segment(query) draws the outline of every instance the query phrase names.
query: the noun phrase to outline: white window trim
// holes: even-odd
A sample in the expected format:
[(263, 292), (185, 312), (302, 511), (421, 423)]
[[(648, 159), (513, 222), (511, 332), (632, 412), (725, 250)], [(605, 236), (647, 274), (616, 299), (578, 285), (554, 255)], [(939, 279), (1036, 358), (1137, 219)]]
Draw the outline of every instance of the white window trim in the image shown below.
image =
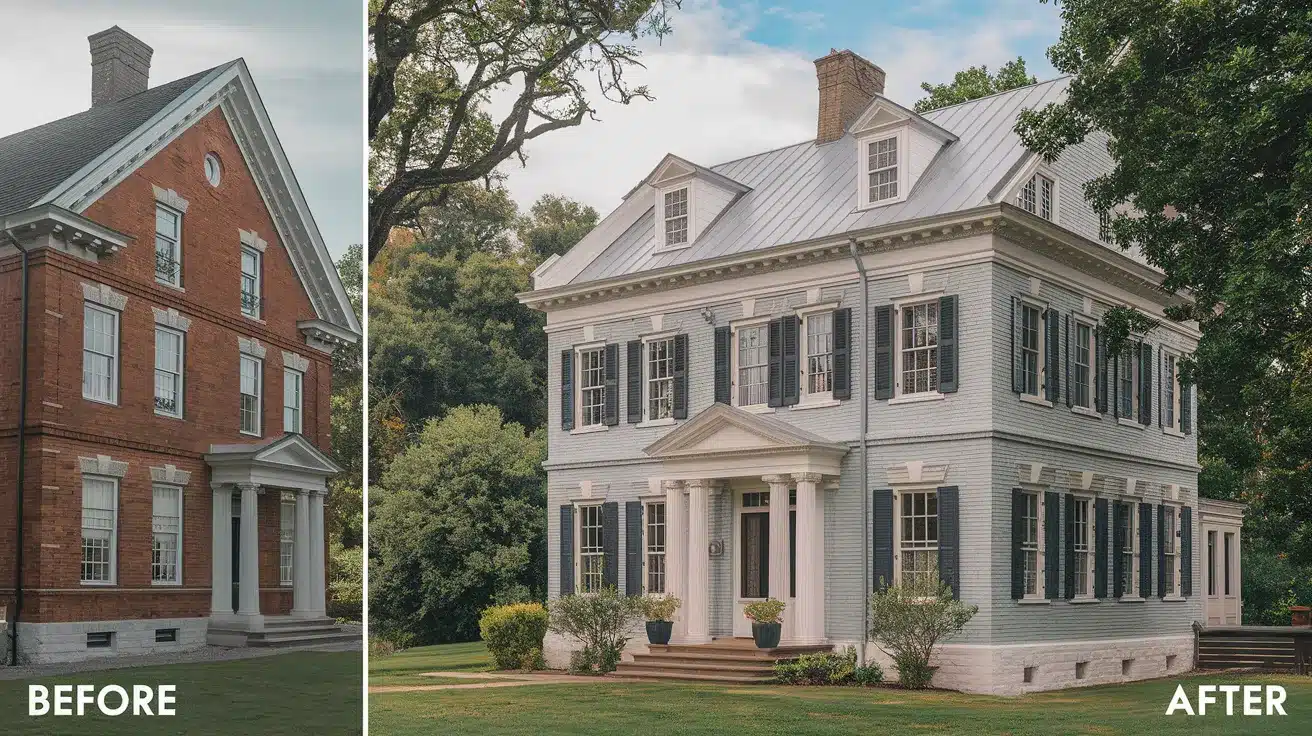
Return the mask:
[[(902, 522), (901, 497), (906, 493), (922, 493), (933, 492), (937, 497), (938, 485), (908, 484), (898, 486), (893, 489), (894, 523), (893, 541), (894, 571), (894, 584), (901, 585), (902, 581), (902, 540), (901, 536)], [(936, 543), (935, 552), (941, 552), (941, 526), (940, 533)], [(941, 515), (935, 513), (938, 517), (941, 523)]]
[(1045, 513), (1046, 499), (1046, 489), (1022, 486), (1022, 492), (1037, 496), (1037, 567), (1036, 590), (1034, 594), (1026, 593), (1021, 600), (1026, 601), (1047, 601), (1046, 592), (1046, 562), (1045, 558), (1046, 546), (1046, 517)]
[[(156, 206), (157, 211), (162, 210), (176, 216), (176, 227), (174, 244), (176, 269), (173, 280), (161, 279), (157, 269), (155, 272), (155, 281), (162, 285), (177, 289), (183, 289), (182, 271), (183, 257), (183, 227), (184, 211), (166, 205), (157, 201)], [(156, 229), (156, 236), (159, 236)], [(153, 252), (158, 253), (158, 249)]]
[(600, 351), (604, 363), (606, 343), (601, 341), (574, 346), (573, 370), (574, 392), (574, 428), (571, 434), (579, 434), (609, 430), (609, 425), (605, 424), (605, 402), (606, 398), (604, 394), (605, 373), (604, 365), (602, 383), (603, 389), (602, 412), (601, 421), (595, 424), (587, 425), (582, 424), (583, 412), (583, 370), (581, 357), (584, 352)]
[[(263, 359), (244, 353), (239, 353), (239, 433), (250, 436), (262, 437), (263, 407)], [(256, 425), (254, 432), (241, 428), (240, 405), (240, 398), (243, 394), (240, 389), (240, 366), (242, 360), (249, 360), (254, 362), (256, 366), (256, 411), (255, 415)]]
[[(575, 594), (583, 593), (582, 544), (583, 508), (596, 508), (601, 514), (602, 499), (590, 499), (582, 501), (575, 501), (572, 528), (573, 540), (574, 590)], [(603, 544), (603, 551), (600, 556), (601, 560), (602, 579), (601, 588), (605, 586), (605, 564), (604, 541)], [(604, 535), (604, 516), (601, 522)]]
[[(768, 327), (771, 317), (765, 316), (731, 322), (730, 389), (731, 406), (758, 413), (774, 413), (774, 407), (769, 407), (769, 383), (768, 376), (769, 332)], [(739, 369), (738, 361), (739, 349), (739, 334), (741, 329), (762, 327), (766, 327), (767, 378), (765, 396), (765, 401), (755, 404), (740, 404), (738, 387)]]
[[(939, 390), (907, 393), (903, 391), (902, 382), (903, 371), (902, 314), (904, 309), (923, 305), (940, 304), (937, 296), (921, 294), (912, 299), (901, 300), (894, 303), (893, 319), (894, 379), (894, 395), (889, 403), (894, 404), (943, 399), (945, 395)], [(942, 345), (936, 341), (934, 349), (939, 349)], [(941, 364), (936, 360), (937, 364), (941, 370)], [(941, 326), (941, 313), (939, 317)], [(937, 357), (941, 360), (941, 354)]]
[(1177, 437), (1184, 437), (1181, 411), (1183, 404), (1183, 398), (1181, 392), (1182, 386), (1180, 380), (1180, 362), (1183, 357), (1179, 352), (1165, 347), (1160, 347), (1161, 352), (1159, 386), (1165, 378), (1166, 359), (1171, 358), (1175, 359), (1175, 368), (1173, 378), (1173, 424), (1162, 428), (1162, 434)]
[[(254, 293), (256, 298), (254, 314), (249, 314), (239, 303), (239, 310), (244, 317), (261, 322), (265, 321), (261, 301), (262, 291), (263, 252), (254, 247), (243, 245), (240, 253), (252, 255), (255, 261), (255, 278)], [(239, 271), (239, 300), (242, 293), (241, 288), (241, 279), (244, 279), (245, 273)]]
[(1163, 599), (1167, 601), (1174, 601), (1185, 600), (1182, 593), (1182, 555), (1180, 534), (1181, 530), (1181, 506), (1174, 503), (1163, 503), (1159, 510), (1164, 509), (1170, 512), (1174, 519), (1174, 531), (1175, 531), (1173, 548), (1174, 565), (1173, 588)]
[[(1087, 586), (1084, 591), (1077, 590), (1074, 598), (1068, 600), (1072, 603), (1088, 602), (1096, 602), (1100, 600), (1096, 595), (1095, 575), (1097, 567), (1097, 537), (1100, 519), (1098, 517), (1096, 503), (1098, 497), (1089, 495), (1071, 494), (1074, 502), (1087, 502), (1086, 514), (1088, 533), (1088, 566), (1086, 572), (1086, 578)], [(1073, 512), (1069, 509), (1067, 513)]]
[(185, 515), (184, 511), (185, 495), (182, 486), (168, 483), (152, 483), (152, 534), (151, 541), (153, 554), (154, 533), (153, 528), (153, 495), (156, 487), (174, 490), (178, 493), (178, 511), (179, 519), (177, 537), (177, 545), (175, 567), (176, 576), (174, 580), (168, 581), (158, 581), (153, 579), (153, 569), (151, 582), (153, 586), (176, 587), (182, 585), (183, 577), (183, 552), (184, 546), (183, 541), (185, 529)]
[(84, 301), (83, 342), (83, 368), (85, 372), (86, 351), (86, 310), (98, 311), (111, 317), (114, 324), (115, 352), (110, 363), (111, 374), (110, 391), (110, 396), (109, 400), (92, 397), (87, 395), (84, 382), (82, 395), (85, 400), (108, 405), (118, 405), (119, 395), (119, 386), (121, 375), (121, 353), (122, 349), (121, 316), (120, 311)]
[[(294, 500), (290, 501), (280, 498), (279, 536), (279, 587), (290, 587), (294, 585), (295, 575), (295, 560), (296, 514), (295, 510), (296, 504)], [(284, 510), (290, 507), (291, 511), (291, 528), (293, 540), (293, 550), (291, 558), (290, 573), (285, 580), (282, 576), (282, 535), (283, 531), (282, 524), (282, 517)]]
[[(663, 582), (664, 590), (657, 595), (669, 595), (669, 533), (670, 523), (665, 496), (640, 497), (643, 511), (640, 537), (642, 590), (643, 594), (652, 593), (649, 589), (649, 563), (651, 556), (659, 554), (665, 559), (665, 576)], [(660, 504), (664, 510), (663, 524), (665, 529), (665, 539), (664, 552), (651, 552), (648, 547), (649, 522), (650, 518), (650, 506)]]
[[(292, 368), (284, 367), (283, 394), (283, 432), (303, 433), (305, 397), (304, 392), (304, 372)], [(288, 429), (286, 418), (288, 408), (287, 399), (287, 392), (289, 381), (293, 376), (296, 380), (297, 392), (297, 404), (294, 408), (296, 413), (296, 426)]]
[[(1077, 339), (1079, 326), (1089, 327), (1090, 333), (1089, 362), (1089, 378), (1088, 391), (1089, 406), (1085, 407), (1072, 403), (1071, 412), (1085, 415), (1101, 419), (1102, 415), (1097, 409), (1097, 386), (1101, 377), (1097, 359), (1097, 321), (1092, 319), (1074, 314), (1072, 318), (1072, 340)], [(1075, 344), (1073, 343), (1068, 347), (1072, 362), (1071, 375), (1071, 383), (1074, 384), (1074, 368)]]
[(809, 393), (809, 343), (808, 336), (809, 322), (812, 317), (833, 314), (838, 308), (838, 302), (812, 305), (796, 310), (799, 326), (799, 402), (794, 407), (812, 408), (835, 405), (840, 402), (834, 399), (832, 389), (835, 375), (832, 345), (836, 338), (836, 327), (831, 318), (830, 391)]
[[(1111, 398), (1116, 402), (1114, 412), (1122, 426), (1131, 426), (1141, 429), (1146, 428), (1138, 419), (1140, 407), (1141, 384), (1142, 376), (1141, 358), (1129, 349), (1135, 345), (1143, 343), (1143, 337), (1131, 335), (1126, 344), (1124, 352), (1129, 355), (1130, 362), (1129, 366), (1132, 378), (1131, 405), (1131, 416), (1127, 417), (1120, 413), (1121, 407), (1121, 382), (1125, 379), (1116, 371), (1115, 392)], [(1121, 355), (1114, 357), (1119, 367)]]
[[(171, 413), (161, 410), (158, 405), (154, 405), (154, 413), (159, 416), (178, 419), (184, 419), (185, 404), (184, 399), (185, 395), (186, 345), (186, 332), (155, 324), (156, 351), (158, 351), (159, 337), (158, 333), (162, 331), (176, 335), (179, 339), (179, 367), (177, 391), (177, 413)], [(152, 370), (152, 380), (155, 375)]]
[[(690, 178), (679, 183), (667, 186), (657, 190), (654, 214), (658, 245), (653, 252), (655, 254), (678, 251), (691, 247), (694, 241), (694, 231), (693, 226), (695, 215), (694, 181)], [(676, 192), (683, 189), (687, 189), (687, 238), (683, 243), (669, 244), (666, 241), (666, 219), (664, 215), (664, 199), (666, 194)]]
[[(673, 400), (674, 384), (673, 369), (674, 341), (678, 333), (671, 331), (641, 337), (640, 372), (642, 419), (636, 426), (642, 427), (665, 426), (674, 423), (673, 410)], [(650, 365), (650, 343), (671, 340), (670, 348), (671, 370), (671, 416), (657, 419), (652, 419), (650, 415), (650, 377), (649, 373)]]
[[(1032, 394), (1022, 390), (1019, 397), (1022, 401), (1050, 408), (1054, 405), (1045, 398), (1046, 374), (1046, 352), (1047, 328), (1045, 315), (1051, 307), (1048, 303), (1037, 299), (1021, 296), (1019, 300), (1021, 307), (1021, 312), (1018, 316), (1021, 320), (1019, 341), (1015, 348), (1024, 351), (1024, 308), (1028, 306), (1038, 310), (1037, 328), (1036, 387), (1036, 393)], [(1021, 360), (1021, 356), (1017, 356), (1016, 360)], [(1021, 367), (1023, 372), (1023, 360)]]
[(81, 515), (85, 513), (85, 501), (81, 499), (79, 507), (79, 581), (81, 586), (108, 587), (117, 585), (117, 549), (121, 502), (120, 495), (120, 478), (111, 476), (88, 474), (82, 474), (83, 482), (80, 486), (85, 494), (85, 479), (91, 479), (110, 482), (113, 486), (114, 510), (114, 521), (110, 536), (109, 555), (108, 580), (81, 580), (82, 574), (81, 567), (83, 563), (82, 539), (85, 529), (85, 523)]
[[(861, 137), (857, 141), (858, 200), (857, 205), (858, 210), (872, 209), (905, 201), (908, 195), (909, 171), (909, 157), (907, 127), (904, 123), (893, 131), (886, 128)], [(898, 196), (873, 202), (869, 201), (869, 168), (868, 145), (893, 138), (897, 139)]]
[[(1005, 201), (1026, 213), (1060, 225), (1060, 179), (1046, 164), (1041, 164), (1021, 175), (1011, 190), (1013, 194)], [(1052, 218), (1043, 218), (1041, 211), (1041, 193), (1036, 186), (1036, 210), (1032, 214), (1020, 204), (1020, 196), (1025, 186), (1033, 179), (1039, 176), (1045, 177), (1052, 182)]]
[[(1118, 599), (1124, 602), (1135, 602), (1143, 600), (1140, 588), (1140, 564), (1141, 553), (1140, 546), (1140, 518), (1139, 499), (1132, 497), (1123, 497), (1115, 501), (1129, 506), (1131, 524), (1128, 532), (1131, 537), (1132, 552), (1130, 586)], [(1119, 548), (1114, 553), (1118, 555), (1124, 553)]]

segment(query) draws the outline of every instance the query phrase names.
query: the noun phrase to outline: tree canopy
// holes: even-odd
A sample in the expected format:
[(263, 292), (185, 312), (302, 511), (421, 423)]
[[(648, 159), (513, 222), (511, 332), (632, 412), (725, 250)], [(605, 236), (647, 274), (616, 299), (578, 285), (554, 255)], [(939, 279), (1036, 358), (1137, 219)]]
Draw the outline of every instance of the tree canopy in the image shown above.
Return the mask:
[(986, 65), (973, 66), (956, 73), (952, 82), (935, 84), (921, 82), (921, 89), (929, 95), (917, 101), (914, 106), (915, 112), (922, 113), (1035, 83), (1038, 79), (1028, 74), (1024, 59), (1019, 57), (1004, 64), (996, 74), (990, 75)]

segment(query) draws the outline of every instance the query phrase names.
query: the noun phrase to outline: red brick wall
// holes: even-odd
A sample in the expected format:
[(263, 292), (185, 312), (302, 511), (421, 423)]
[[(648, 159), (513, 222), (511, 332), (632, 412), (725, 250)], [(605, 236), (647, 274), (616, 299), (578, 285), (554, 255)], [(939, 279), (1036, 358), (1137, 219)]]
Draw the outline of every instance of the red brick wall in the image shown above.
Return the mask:
[[(316, 316), (221, 112), (215, 109), (82, 213), (87, 217), (135, 238), (129, 247), (95, 264), (47, 249), (34, 254), (31, 270), (28, 455), (25, 501), (25, 602), (22, 619), (29, 622), (167, 616), (203, 616), (209, 612), (211, 491), (203, 456), (212, 444), (262, 441), (282, 434), (283, 349), (312, 360), (304, 379), (303, 434), (326, 452), (329, 448), (330, 357), (307, 346), (295, 323)], [(13, 588), (18, 316), (18, 257), (0, 259), (0, 438), (0, 606)], [(118, 582), (112, 589), (80, 586), (81, 477), (77, 457), (104, 454), (131, 464), (120, 484)], [(82, 399), (83, 283), (103, 283), (129, 298), (120, 320), (119, 404), (111, 406)], [(170, 588), (150, 585), (151, 495), (150, 467), (168, 463), (193, 472), (184, 494), (183, 586)], [(175, 309), (192, 320), (186, 339), (183, 420), (157, 416), (153, 409), (154, 307)], [(173, 190), (190, 203), (182, 225), (183, 292), (154, 282), (155, 185)], [(268, 348), (263, 371), (263, 439), (239, 434), (238, 336), (257, 339)], [(263, 322), (246, 318), (240, 312), (240, 229), (252, 230), (269, 243), (262, 262)], [(278, 493), (264, 494), (260, 507), (261, 588), (278, 588)], [(291, 604), (291, 591), (269, 590), (261, 595), (265, 613), (287, 612)], [(203, 159), (207, 152), (217, 153), (223, 165), (223, 179), (216, 189), (204, 178)]]

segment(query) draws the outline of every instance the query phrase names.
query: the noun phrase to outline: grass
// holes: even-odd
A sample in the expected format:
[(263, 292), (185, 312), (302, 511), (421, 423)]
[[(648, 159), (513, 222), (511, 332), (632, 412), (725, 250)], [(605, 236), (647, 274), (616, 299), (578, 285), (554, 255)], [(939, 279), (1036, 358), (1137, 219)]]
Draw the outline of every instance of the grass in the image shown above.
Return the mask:
[(422, 673), (442, 671), (451, 671), (476, 673), (489, 671), (493, 669), (486, 647), (482, 642), (419, 647), (408, 649), (386, 657), (371, 656), (369, 667), (369, 685), (425, 685), (475, 682), (475, 680), (458, 680), (451, 678), (423, 677)]
[[(362, 733), (361, 652), (295, 652), (286, 654), (232, 661), (131, 668), (0, 682), (0, 732), (8, 736), (81, 736), (151, 736), (155, 734), (183, 734), (202, 736), (305, 734), (320, 736), (357, 735)], [(119, 685), (131, 692), (131, 685), (176, 685), (175, 717), (134, 717), (129, 714), (115, 717), (102, 716), (94, 707), (86, 716), (26, 716), (28, 684)]]
[[(890, 688), (821, 688), (625, 683), (602, 679), (584, 685), (533, 685), (509, 688), (370, 694), (370, 733), (382, 736), (525, 733), (606, 735), (655, 732), (674, 734), (843, 734), (876, 732), (990, 734), (1053, 736), (1061, 734), (1128, 734), (1132, 736), (1183, 734), (1306, 734), (1312, 731), (1312, 678), (1268, 675), (1204, 675), (1036, 694), (1018, 698), (967, 695), (948, 691), (911, 692)], [(1279, 684), (1287, 688), (1286, 717), (1229, 717), (1212, 705), (1206, 717), (1164, 716), (1177, 684), (1183, 684), (1193, 699), (1198, 683)], [(432, 671), (462, 664), (474, 670), (489, 667), (480, 645), (462, 644), (405, 651)], [(371, 662), (371, 685), (378, 670), (398, 671), (385, 661)]]

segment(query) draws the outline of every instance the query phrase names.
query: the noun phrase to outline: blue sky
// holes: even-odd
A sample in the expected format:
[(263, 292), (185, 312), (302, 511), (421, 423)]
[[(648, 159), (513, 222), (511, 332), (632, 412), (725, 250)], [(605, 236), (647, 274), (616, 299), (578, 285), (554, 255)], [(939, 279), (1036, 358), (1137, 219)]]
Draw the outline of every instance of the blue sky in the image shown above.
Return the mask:
[(814, 61), (832, 48), (849, 48), (881, 66), (887, 72), (886, 95), (909, 106), (921, 97), (920, 82), (949, 82), (956, 71), (983, 63), (994, 69), (1020, 54), (1040, 80), (1056, 76), (1044, 53), (1060, 32), (1060, 9), (1036, 0), (910, 0), (902, 3), (883, 0), (686, 0), (672, 18), (673, 34), (660, 42), (643, 41), (645, 69), (631, 71), (630, 79), (649, 86), (657, 100), (622, 106), (596, 99), (597, 121), (588, 121), (578, 128), (554, 132), (529, 144), (527, 167), (514, 160), (503, 165), (513, 197), (525, 208), (543, 193), (561, 193), (592, 205), (604, 215), (618, 204), (622, 196), (667, 153), (675, 153), (706, 166), (814, 138), (817, 101)]

